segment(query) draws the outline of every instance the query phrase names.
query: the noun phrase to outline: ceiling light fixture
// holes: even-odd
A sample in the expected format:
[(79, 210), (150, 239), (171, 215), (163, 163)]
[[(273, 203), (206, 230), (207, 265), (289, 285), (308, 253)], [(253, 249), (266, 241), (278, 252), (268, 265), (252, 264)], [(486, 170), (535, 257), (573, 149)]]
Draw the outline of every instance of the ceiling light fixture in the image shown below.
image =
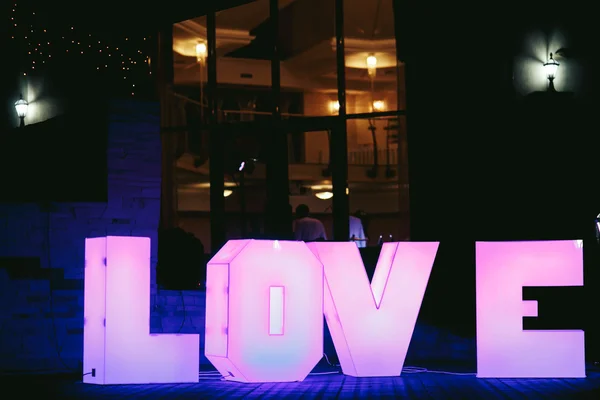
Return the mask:
[(335, 114), (338, 113), (340, 108), (340, 104), (339, 101), (330, 101), (329, 105), (331, 114)]
[(373, 55), (369, 55), (366, 60), (366, 61), (368, 72), (369, 77), (373, 79), (376, 75), (377, 65), (377, 58)]
[(373, 110), (379, 112), (384, 111), (385, 107), (385, 105), (384, 101), (378, 100), (373, 102)]
[(322, 191), (324, 192), (319, 192), (315, 193), (315, 195), (318, 199), (323, 200), (327, 200), (332, 198), (333, 197), (333, 193), (328, 191)]
[(205, 43), (201, 42), (197, 44), (195, 49), (196, 53), (197, 62), (200, 63), (204, 63), (207, 53), (207, 47)]

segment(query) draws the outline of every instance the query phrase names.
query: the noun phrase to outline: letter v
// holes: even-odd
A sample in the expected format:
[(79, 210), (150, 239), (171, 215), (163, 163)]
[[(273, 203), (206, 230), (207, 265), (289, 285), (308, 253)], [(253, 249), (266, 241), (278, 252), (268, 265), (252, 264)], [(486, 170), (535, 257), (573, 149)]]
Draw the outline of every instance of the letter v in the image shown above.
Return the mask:
[(384, 243), (372, 281), (370, 285), (358, 248), (353, 242), (315, 242), (307, 244), (324, 266), (325, 281), (324, 290), (324, 313), (340, 362), (344, 374), (357, 377), (399, 376), (401, 372), (437, 251), (440, 242), (412, 242)]

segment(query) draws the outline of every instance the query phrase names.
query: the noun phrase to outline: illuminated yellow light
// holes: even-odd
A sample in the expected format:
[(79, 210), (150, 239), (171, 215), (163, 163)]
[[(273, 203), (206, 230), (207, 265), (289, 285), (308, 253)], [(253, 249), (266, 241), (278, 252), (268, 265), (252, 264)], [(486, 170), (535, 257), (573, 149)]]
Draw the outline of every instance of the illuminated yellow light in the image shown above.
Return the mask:
[(325, 191), (321, 192), (315, 193), (315, 195), (318, 199), (325, 200), (331, 199), (333, 197), (333, 193), (328, 191)]
[(384, 101), (378, 100), (373, 102), (373, 107), (374, 111), (382, 111), (385, 109), (385, 105)]
[(372, 56), (368, 56), (366, 60), (367, 66), (369, 68), (376, 68), (377, 66), (377, 59), (375, 56), (371, 55)]
[(369, 78), (374, 79), (376, 75), (377, 65), (377, 58), (373, 55), (371, 55), (367, 57), (366, 61), (368, 72)]
[(203, 61), (206, 56), (207, 52), (207, 48), (205, 43), (202, 42), (197, 44), (195, 49), (196, 51), (196, 55), (198, 62)]
[[(314, 192), (316, 197), (322, 200), (326, 200), (330, 199), (334, 196), (332, 190), (332, 186), (330, 185), (316, 185), (311, 187), (311, 188)], [(349, 195), (349, 189), (347, 186), (345, 191), (346, 195)]]
[(340, 106), (340, 105), (339, 101), (330, 101), (329, 106), (331, 113), (334, 114), (338, 112), (339, 112)]

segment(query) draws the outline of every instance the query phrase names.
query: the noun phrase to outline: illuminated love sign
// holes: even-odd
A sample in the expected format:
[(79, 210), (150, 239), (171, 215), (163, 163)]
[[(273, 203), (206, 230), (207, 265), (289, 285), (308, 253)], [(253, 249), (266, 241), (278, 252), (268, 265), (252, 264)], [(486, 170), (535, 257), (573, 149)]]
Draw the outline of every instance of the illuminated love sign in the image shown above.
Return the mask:
[[(226, 379), (241, 382), (279, 382), (303, 380), (322, 356), (322, 321), (320, 313), (324, 312), (344, 374), (360, 377), (400, 375), (439, 243), (400, 242), (384, 244), (370, 285), (356, 245), (348, 242), (319, 242), (313, 243), (242, 240), (229, 242), (207, 265), (206, 356)], [(537, 315), (535, 305), (522, 300), (522, 286), (583, 285), (582, 248), (576, 241), (477, 243), (477, 315), (478, 377), (585, 377), (583, 331), (523, 331), (522, 317)]]
[[(280, 241), (235, 240), (227, 243), (207, 264), (205, 355), (227, 380), (243, 382), (273, 382), (302, 381), (323, 356), (323, 313), (329, 327), (344, 374), (358, 377), (400, 376), (439, 243), (400, 242), (383, 244), (373, 279), (370, 284), (356, 244), (348, 242), (323, 242), (311, 243)], [(583, 331), (523, 331), (522, 316), (537, 316), (537, 303), (522, 300), (522, 286), (583, 286), (582, 241), (538, 241), (534, 242), (478, 242), (476, 246), (477, 332), (478, 378), (520, 377), (585, 378)], [(86, 238), (84, 306), (84, 383), (122, 384), (198, 382), (199, 334), (150, 334), (150, 239), (133, 237)]]

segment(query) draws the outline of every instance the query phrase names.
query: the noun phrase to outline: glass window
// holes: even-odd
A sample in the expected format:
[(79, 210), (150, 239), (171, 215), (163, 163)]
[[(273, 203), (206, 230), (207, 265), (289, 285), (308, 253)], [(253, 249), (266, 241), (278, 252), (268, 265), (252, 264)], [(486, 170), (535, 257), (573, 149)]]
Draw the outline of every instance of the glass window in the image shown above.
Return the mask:
[[(408, 239), (408, 165), (405, 117), (398, 110), (404, 110), (404, 66), (397, 63), (392, 0), (372, 1), (346, 0), (344, 6), (345, 63), (347, 111), (348, 194), (351, 214), (363, 211), (364, 226), (369, 245), (376, 245), (380, 235), (386, 240)], [(227, 238), (260, 237), (265, 233), (267, 181), (266, 160), (271, 149), (268, 144), (273, 107), (271, 64), (273, 47), (269, 0), (259, 0), (219, 12), (216, 17), (218, 122), (224, 126), (225, 194)], [(336, 151), (331, 142), (331, 133), (339, 113), (335, 27), (335, 0), (279, 0), (280, 106), (287, 142), (289, 205), (308, 204), (313, 214), (324, 222), (328, 235), (332, 237), (332, 180), (331, 151)], [(178, 143), (177, 180), (179, 186), (180, 226), (193, 233), (210, 247), (210, 221), (208, 133), (202, 127), (206, 119), (206, 17), (200, 17), (174, 25), (175, 95), (176, 113), (189, 128)], [(243, 162), (243, 175), (239, 169)]]

